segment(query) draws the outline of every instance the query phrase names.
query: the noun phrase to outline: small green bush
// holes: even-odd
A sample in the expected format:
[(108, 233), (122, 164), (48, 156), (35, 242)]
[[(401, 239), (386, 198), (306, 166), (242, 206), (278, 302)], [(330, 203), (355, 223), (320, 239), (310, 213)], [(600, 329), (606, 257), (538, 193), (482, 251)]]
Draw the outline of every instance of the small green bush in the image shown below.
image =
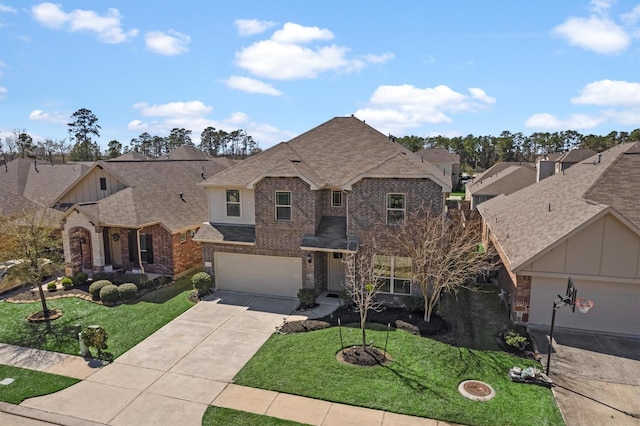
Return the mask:
[(83, 272), (78, 272), (76, 275), (76, 277), (79, 283), (84, 283), (86, 282), (88, 278), (88, 274), (87, 274)]
[(200, 272), (195, 274), (192, 278), (192, 283), (194, 288), (198, 293), (199, 296), (202, 296), (210, 292), (213, 284), (213, 280), (211, 276), (205, 272)]
[(138, 293), (138, 288), (135, 284), (131, 283), (125, 283), (118, 286), (119, 299), (124, 300), (129, 300), (135, 298)]
[(314, 308), (316, 299), (316, 294), (314, 289), (306, 288), (302, 288), (298, 290), (297, 296), (299, 300), (299, 306), (301, 309), (305, 309)]
[(98, 353), (98, 357), (101, 357), (103, 350), (108, 348), (107, 343), (108, 334), (104, 328), (97, 326), (90, 326), (81, 331), (81, 338), (84, 344), (88, 347), (93, 347), (97, 349)]
[(74, 284), (72, 279), (68, 277), (64, 277), (61, 281), (61, 283), (64, 289), (68, 289), (73, 287)]
[(526, 337), (521, 335), (515, 330), (510, 330), (505, 336), (505, 343), (510, 346), (520, 349), (523, 349), (529, 343)]
[(110, 284), (101, 288), (99, 292), (99, 299), (103, 302), (109, 303), (118, 301), (120, 297), (119, 295), (118, 286)]
[(100, 298), (100, 292), (102, 288), (108, 285), (113, 285), (111, 281), (105, 280), (100, 280), (93, 282), (89, 287), (89, 292), (94, 300), (99, 300)]
[(51, 282), (47, 284), (47, 290), (51, 292), (56, 291), (56, 289), (57, 287), (55, 282)]
[(407, 311), (412, 312), (423, 312), (425, 307), (425, 301), (423, 297), (417, 296), (407, 296), (405, 299), (405, 307)]

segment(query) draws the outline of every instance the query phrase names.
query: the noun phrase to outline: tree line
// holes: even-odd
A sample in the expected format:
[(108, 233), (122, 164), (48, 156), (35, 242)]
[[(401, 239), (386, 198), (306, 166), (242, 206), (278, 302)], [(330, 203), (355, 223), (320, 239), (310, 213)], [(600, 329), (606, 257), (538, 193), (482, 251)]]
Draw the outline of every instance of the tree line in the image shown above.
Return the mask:
[(173, 128), (168, 136), (152, 135), (146, 132), (131, 140), (127, 146), (116, 140), (109, 141), (106, 150), (102, 152), (98, 143), (95, 139), (100, 137), (101, 128), (95, 115), (90, 109), (82, 108), (72, 114), (68, 127), (68, 137), (60, 140), (48, 139), (36, 143), (26, 129), (16, 129), (11, 136), (5, 137), (4, 141), (0, 141), (0, 153), (6, 161), (17, 157), (24, 158), (42, 159), (53, 162), (55, 157), (64, 161), (96, 161), (102, 159), (114, 158), (129, 152), (136, 152), (151, 158), (158, 158), (181, 146), (193, 146), (212, 156), (225, 156), (233, 158), (245, 158), (261, 151), (258, 143), (244, 130), (240, 129), (229, 132), (218, 130), (210, 126), (202, 131), (200, 144), (196, 146), (191, 138), (192, 130), (181, 128)]
[(423, 148), (432, 148), (436, 147), (445, 148), (450, 152), (460, 155), (461, 170), (469, 172), (486, 169), (498, 162), (505, 161), (519, 161), (534, 162), (539, 155), (547, 153), (564, 153), (576, 148), (591, 149), (597, 152), (601, 152), (621, 143), (640, 141), (640, 129), (636, 129), (631, 132), (621, 132), (613, 131), (603, 136), (590, 134), (584, 135), (576, 131), (571, 130), (550, 133), (546, 132), (536, 132), (527, 136), (520, 132), (514, 133), (507, 131), (501, 132), (499, 136), (475, 136), (471, 134), (457, 137), (435, 136), (429, 137), (407, 136), (394, 139), (415, 153)]

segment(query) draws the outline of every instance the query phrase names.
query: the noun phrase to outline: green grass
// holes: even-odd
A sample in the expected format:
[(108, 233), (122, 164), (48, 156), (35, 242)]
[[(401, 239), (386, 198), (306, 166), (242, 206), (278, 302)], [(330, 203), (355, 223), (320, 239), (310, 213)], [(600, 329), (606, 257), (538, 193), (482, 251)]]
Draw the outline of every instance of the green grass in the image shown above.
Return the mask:
[(463, 198), (463, 200), (465, 196), (465, 192), (452, 192), (451, 191), (450, 196), (459, 196)]
[(0, 380), (7, 378), (13, 378), (14, 382), (8, 385), (0, 385), (0, 400), (8, 403), (17, 404), (29, 398), (53, 393), (79, 382), (80, 381), (76, 379), (52, 374), (3, 365), (0, 365)]
[(146, 294), (138, 302), (111, 307), (107, 307), (76, 298), (47, 300), (48, 309), (58, 308), (63, 312), (62, 317), (49, 323), (30, 324), (26, 319), (28, 315), (41, 309), (41, 305), (37, 302), (24, 304), (0, 303), (0, 342), (29, 347), (77, 355), (79, 351), (78, 340), (74, 330), (77, 323), (83, 326), (94, 325), (102, 325), (108, 333), (108, 349), (104, 351), (116, 358), (192, 306), (188, 299), (192, 287), (189, 275), (182, 278), (172, 285)]
[[(553, 425), (564, 424), (550, 389), (537, 386), (511, 382), (507, 375), (509, 367), (535, 365), (533, 361), (523, 360), (502, 352), (492, 351), (480, 351), (451, 346), (434, 340), (415, 336), (400, 330), (390, 332), (387, 350), (395, 360), (388, 366), (368, 368), (346, 365), (337, 362), (335, 355), (341, 348), (338, 327), (313, 332), (285, 335), (274, 334), (233, 380), (237, 384), (376, 409), (470, 425)], [(457, 392), (459, 382), (470, 379), (480, 380), (490, 384), (496, 390), (496, 397), (486, 402), (475, 402), (465, 398)], [(359, 338), (359, 329), (342, 327), (345, 345), (357, 344)], [(367, 331), (367, 339), (374, 341), (376, 346), (383, 348), (386, 336), (385, 331)]]
[(243, 426), (250, 425), (273, 426), (288, 426), (305, 425), (300, 423), (268, 416), (234, 410), (226, 408), (210, 406), (207, 409), (203, 417), (202, 422), (202, 426)]

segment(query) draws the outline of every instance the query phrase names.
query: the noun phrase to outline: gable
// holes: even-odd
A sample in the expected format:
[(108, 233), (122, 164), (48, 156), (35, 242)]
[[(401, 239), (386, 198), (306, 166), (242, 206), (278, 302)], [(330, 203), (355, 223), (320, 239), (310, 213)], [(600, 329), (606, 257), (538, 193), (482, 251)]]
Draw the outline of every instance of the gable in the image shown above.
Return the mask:
[(63, 194), (57, 201), (62, 204), (71, 204), (91, 202), (95, 202), (103, 199), (113, 194), (126, 188), (127, 186), (112, 174), (99, 165), (91, 170), (86, 174)]
[(601, 217), (578, 232), (566, 239), (543, 255), (521, 269), (527, 271), (547, 273), (555, 273), (575, 275), (585, 275), (633, 279), (640, 279), (640, 235), (612, 214), (609, 213)]

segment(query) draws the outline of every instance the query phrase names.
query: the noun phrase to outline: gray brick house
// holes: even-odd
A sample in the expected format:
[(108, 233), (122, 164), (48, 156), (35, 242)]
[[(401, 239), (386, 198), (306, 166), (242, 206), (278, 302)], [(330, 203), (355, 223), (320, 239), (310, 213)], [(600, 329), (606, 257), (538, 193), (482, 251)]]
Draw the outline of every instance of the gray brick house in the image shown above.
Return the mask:
[[(376, 230), (402, 222), (411, 211), (425, 205), (437, 210), (444, 210), (444, 201), (451, 188), (451, 178), (356, 117), (337, 117), (287, 142), (283, 142), (216, 175), (199, 184), (208, 190), (209, 220), (202, 224), (194, 239), (202, 243), (204, 268), (215, 272), (217, 288), (294, 298), (300, 288), (314, 288), (317, 292), (342, 290), (345, 277), (343, 257), (372, 239)], [(410, 295), (411, 287), (405, 274), (407, 259), (395, 258), (391, 252), (380, 252), (375, 261), (388, 271), (384, 292), (394, 295)]]

